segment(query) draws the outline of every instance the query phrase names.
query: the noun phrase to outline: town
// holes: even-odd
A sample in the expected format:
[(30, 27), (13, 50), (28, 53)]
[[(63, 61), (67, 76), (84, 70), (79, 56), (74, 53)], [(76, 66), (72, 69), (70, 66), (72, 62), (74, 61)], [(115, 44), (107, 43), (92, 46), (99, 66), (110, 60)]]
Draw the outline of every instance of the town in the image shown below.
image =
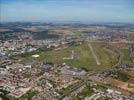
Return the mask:
[(0, 24), (0, 100), (133, 100), (134, 98), (134, 35), (133, 33), (134, 25), (120, 24), (93, 25), (73, 24), (32, 23), (19, 23), (6, 23)]

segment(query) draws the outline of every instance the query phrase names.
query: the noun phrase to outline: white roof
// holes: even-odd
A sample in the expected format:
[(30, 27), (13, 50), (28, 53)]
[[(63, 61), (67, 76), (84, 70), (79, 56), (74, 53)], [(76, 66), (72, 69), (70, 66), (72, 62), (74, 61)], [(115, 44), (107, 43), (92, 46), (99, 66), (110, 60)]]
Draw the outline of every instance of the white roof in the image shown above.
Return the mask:
[(36, 54), (34, 55), (31, 56), (35, 58), (39, 57), (40, 56)]

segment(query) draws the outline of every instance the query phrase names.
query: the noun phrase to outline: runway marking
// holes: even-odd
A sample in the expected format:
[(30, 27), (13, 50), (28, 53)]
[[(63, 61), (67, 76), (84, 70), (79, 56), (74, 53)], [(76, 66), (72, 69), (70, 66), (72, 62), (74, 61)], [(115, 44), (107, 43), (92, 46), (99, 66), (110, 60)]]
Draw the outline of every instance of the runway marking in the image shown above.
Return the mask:
[(88, 45), (90, 49), (95, 60), (97, 65), (101, 65), (101, 64), (98, 58), (93, 49), (92, 45), (89, 43)]

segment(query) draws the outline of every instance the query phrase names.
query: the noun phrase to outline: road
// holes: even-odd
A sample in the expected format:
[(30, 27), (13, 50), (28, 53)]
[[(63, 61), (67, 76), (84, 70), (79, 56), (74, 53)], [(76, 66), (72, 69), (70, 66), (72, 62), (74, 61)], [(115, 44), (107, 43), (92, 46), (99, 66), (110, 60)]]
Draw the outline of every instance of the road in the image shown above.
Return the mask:
[(91, 44), (89, 43), (88, 45), (90, 49), (95, 60), (97, 65), (101, 65), (100, 61), (99, 60), (94, 51)]

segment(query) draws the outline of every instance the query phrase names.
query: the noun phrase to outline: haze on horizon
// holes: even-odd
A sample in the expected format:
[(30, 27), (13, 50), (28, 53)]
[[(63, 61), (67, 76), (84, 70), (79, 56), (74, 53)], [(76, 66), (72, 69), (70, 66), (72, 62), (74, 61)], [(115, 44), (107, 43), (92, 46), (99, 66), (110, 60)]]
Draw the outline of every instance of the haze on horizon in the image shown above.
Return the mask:
[(24, 21), (33, 21), (52, 22), (56, 21), (63, 22), (72, 21), (88, 23), (93, 22), (121, 22), (134, 23), (134, 0), (0, 0), (0, 22), (7, 21), (5, 22)]

